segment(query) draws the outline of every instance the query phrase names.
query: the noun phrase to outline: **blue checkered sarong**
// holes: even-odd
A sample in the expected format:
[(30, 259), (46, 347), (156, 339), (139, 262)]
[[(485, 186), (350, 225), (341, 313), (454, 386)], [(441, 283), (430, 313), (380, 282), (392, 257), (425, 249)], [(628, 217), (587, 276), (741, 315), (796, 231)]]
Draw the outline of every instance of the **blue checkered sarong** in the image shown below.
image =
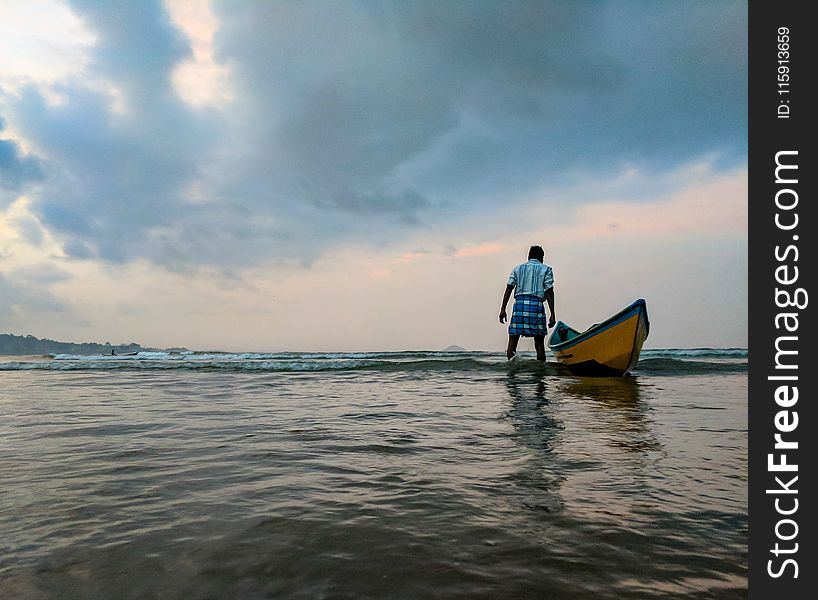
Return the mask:
[(509, 324), (508, 331), (509, 335), (521, 335), (525, 337), (541, 336), (545, 336), (547, 332), (545, 309), (544, 310), (543, 300), (537, 296), (521, 294), (515, 297), (515, 301), (511, 320)]

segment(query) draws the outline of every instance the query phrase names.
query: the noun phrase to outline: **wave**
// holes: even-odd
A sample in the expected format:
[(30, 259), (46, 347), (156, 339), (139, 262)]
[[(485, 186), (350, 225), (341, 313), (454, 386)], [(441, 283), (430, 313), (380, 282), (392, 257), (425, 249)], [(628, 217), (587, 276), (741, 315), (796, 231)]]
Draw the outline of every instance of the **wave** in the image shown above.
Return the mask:
[(142, 360), (194, 361), (214, 360), (218, 361), (245, 360), (329, 360), (350, 359), (354, 360), (369, 359), (400, 359), (423, 358), (456, 358), (466, 356), (472, 357), (499, 356), (498, 352), (467, 352), (420, 351), (370, 352), (307, 352), (245, 353), (186, 351), (184, 352), (140, 352), (131, 354), (113, 355), (95, 355), (53, 354), (47, 356), (56, 360), (71, 360), (123, 361)]
[(724, 373), (735, 372), (746, 372), (749, 364), (745, 361), (716, 362), (695, 360), (683, 360), (672, 358), (641, 358), (634, 369), (633, 375), (646, 374), (679, 375)]
[[(186, 351), (178, 352), (144, 351), (128, 354), (110, 355), (51, 354), (46, 356), (55, 360), (68, 361), (140, 361), (152, 360), (175, 361), (266, 361), (361, 360), (378, 359), (389, 360), (422, 359), (430, 358), (434, 359), (491, 358), (504, 360), (504, 353), (489, 351), (441, 351), (413, 350), (408, 351), (358, 352), (282, 352), (268, 353), (248, 352), (236, 353), (216, 351)], [(747, 349), (737, 348), (716, 349), (712, 348), (694, 348), (692, 349), (643, 349), (641, 354), (642, 358), (657, 358), (661, 357), (678, 358), (745, 358), (749, 355)], [(522, 352), (522, 356), (533, 354)]]
[(641, 356), (646, 358), (653, 357), (677, 357), (681, 358), (692, 357), (731, 358), (744, 358), (748, 357), (748, 350), (745, 348), (693, 348), (689, 349), (642, 349)]
[(68, 360), (64, 358), (50, 361), (20, 361), (0, 363), (0, 370), (49, 370), (62, 371), (85, 370), (173, 370), (177, 369), (196, 370), (258, 371), (279, 372), (353, 371), (358, 370), (404, 371), (454, 370), (459, 371), (504, 369), (507, 361), (482, 361), (471, 358), (451, 360), (406, 360), (396, 361), (366, 359), (358, 360), (241, 360), (237, 359), (225, 360), (114, 360), (118, 357), (90, 357), (90, 360)]
[[(113, 370), (174, 370), (274, 372), (385, 371), (533, 371), (548, 375), (568, 374), (559, 363), (550, 362), (544, 365), (536, 361), (533, 354), (522, 352), (519, 360), (509, 364), (501, 352), (453, 352), (411, 351), (407, 352), (342, 353), (243, 353), (189, 352), (181, 353), (141, 352), (133, 355), (113, 356), (98, 355), (90, 356), (59, 354), (46, 359), (32, 357), (0, 363), (0, 371), (44, 370), (53, 371)], [(633, 375), (680, 375), (725, 372), (743, 372), (747, 370), (746, 349), (742, 356), (740, 349), (723, 351), (701, 349), (697, 350), (646, 350), (634, 370)]]

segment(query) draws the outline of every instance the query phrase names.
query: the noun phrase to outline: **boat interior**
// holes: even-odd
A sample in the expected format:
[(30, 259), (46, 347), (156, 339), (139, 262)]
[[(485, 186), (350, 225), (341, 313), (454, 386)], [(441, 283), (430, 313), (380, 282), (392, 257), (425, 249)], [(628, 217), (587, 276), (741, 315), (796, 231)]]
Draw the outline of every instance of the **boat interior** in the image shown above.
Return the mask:
[(549, 343), (551, 345), (555, 345), (572, 339), (581, 334), (560, 320), (555, 326), (550, 338)]

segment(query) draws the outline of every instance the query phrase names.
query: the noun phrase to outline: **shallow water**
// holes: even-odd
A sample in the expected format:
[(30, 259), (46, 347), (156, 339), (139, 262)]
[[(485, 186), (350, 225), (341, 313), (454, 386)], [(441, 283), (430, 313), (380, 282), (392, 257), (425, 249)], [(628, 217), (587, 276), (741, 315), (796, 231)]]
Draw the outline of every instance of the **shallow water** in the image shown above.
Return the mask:
[[(528, 361), (510, 368), (496, 355), (374, 356), (210, 357), (192, 368), (145, 368), (145, 363), (177, 360), (159, 357), (129, 362), (143, 366), (99, 367), (86, 358), (0, 360), (0, 598), (516, 598), (745, 597), (747, 584), (746, 411), (746, 354), (681, 355), (648, 352), (632, 378), (581, 379)], [(410, 366), (359, 365), (317, 369), (245, 368), (247, 362), (344, 361), (406, 362)], [(16, 363), (70, 364), (72, 369), (15, 367)]]

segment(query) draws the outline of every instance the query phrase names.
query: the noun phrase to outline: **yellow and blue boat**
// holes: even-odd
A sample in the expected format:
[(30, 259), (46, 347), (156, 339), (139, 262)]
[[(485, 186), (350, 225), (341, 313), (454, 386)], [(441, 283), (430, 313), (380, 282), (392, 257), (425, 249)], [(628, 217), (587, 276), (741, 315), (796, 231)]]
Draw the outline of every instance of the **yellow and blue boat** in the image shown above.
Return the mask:
[(602, 322), (594, 325), (583, 332), (579, 332), (561, 321), (557, 323), (548, 341), (548, 345), (557, 360), (568, 368), (571, 373), (579, 375), (602, 376), (622, 376), (628, 373), (637, 363), (643, 344), (649, 333), (649, 323), (645, 299), (638, 299), (629, 306)]

